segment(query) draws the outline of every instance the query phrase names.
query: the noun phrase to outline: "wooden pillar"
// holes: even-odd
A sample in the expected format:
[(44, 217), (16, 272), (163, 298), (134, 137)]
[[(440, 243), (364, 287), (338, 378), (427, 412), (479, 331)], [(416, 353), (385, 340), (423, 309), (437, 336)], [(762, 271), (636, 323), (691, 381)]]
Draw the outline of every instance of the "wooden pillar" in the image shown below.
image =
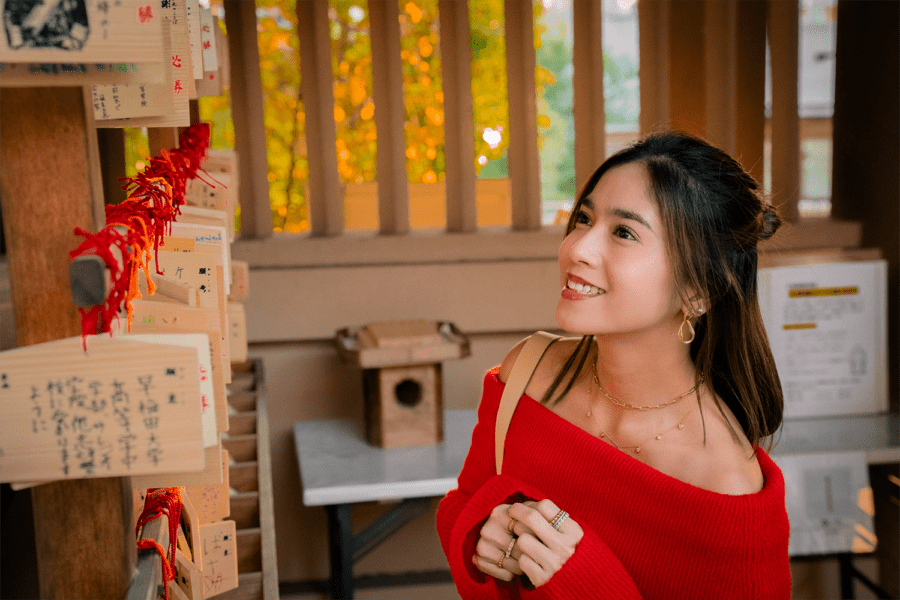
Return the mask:
[(693, 0), (679, 0), (671, 4), (668, 21), (669, 99), (670, 127), (674, 130), (685, 131), (701, 138), (706, 138), (706, 79), (704, 31), (704, 3)]
[(333, 78), (331, 64), (331, 48), (327, 0), (309, 0), (296, 3), (300, 50), (301, 91), (305, 114), (305, 128), (310, 196), (307, 200), (310, 217), (311, 233), (315, 236), (335, 235), (342, 232), (344, 224), (343, 197), (338, 173), (335, 140)]
[(668, 25), (670, 6), (669, 0), (651, 0), (638, 2), (640, 68), (639, 72), (640, 94), (640, 111), (639, 120), (640, 132), (642, 136), (655, 131), (668, 128), (670, 124), (668, 39), (669, 35)]
[(799, 218), (798, 204), (801, 190), (800, 131), (798, 96), (799, 8), (798, 1), (775, 0), (769, 3), (769, 40), (771, 60), (772, 94), (771, 126), (772, 136), (772, 186), (772, 202), (780, 208), (781, 215), (789, 221), (796, 222)]
[(760, 182), (763, 182), (763, 159), (765, 116), (765, 80), (766, 0), (737, 0), (736, 37), (737, 59), (735, 95), (736, 100), (735, 127), (735, 158), (740, 161), (743, 167)]
[(439, 0), (440, 44), (443, 79), (445, 126), (445, 142), (444, 146), (446, 186), (447, 232), (474, 232), (477, 228), (476, 179), (474, 164), (475, 148), (473, 125), (474, 121), (471, 89), (472, 85), (471, 68), (471, 37), (469, 19), (469, 4), (467, 0)]
[(706, 139), (732, 156), (736, 155), (736, 103), (735, 99), (737, 50), (736, 49), (736, 31), (737, 5), (733, 1), (707, 0), (704, 4), (704, 28), (706, 80), (705, 84), (706, 100)]
[(399, 19), (399, 3), (388, 0), (370, 0), (368, 4), (369, 10), (372, 54), (373, 94), (378, 145), (376, 163), (379, 212), (379, 229), (381, 234), (402, 234), (409, 231), (409, 195), (405, 148), (405, 114)]
[(535, 86), (536, 55), (534, 45), (532, 3), (520, 0), (505, 0), (505, 28), (510, 132), (509, 130), (508, 166), (511, 194), (511, 220), (513, 230), (538, 230), (541, 226), (541, 204), (540, 163), (537, 136), (537, 116)]
[[(92, 176), (93, 144), (88, 140), (96, 134), (87, 125), (82, 88), (1, 88), (0, 93), (0, 188), (17, 345), (26, 346), (80, 334), (80, 319), (71, 301), (68, 278), (68, 253), (79, 241), (72, 231), (76, 225), (92, 232), (98, 228), (94, 186), (100, 183)], [(32, 492), (38, 570), (41, 599), (68, 599), (123, 598), (129, 584), (136, 559), (136, 546), (132, 526), (130, 481), (126, 477), (58, 482), (35, 487)]]
[(579, 186), (583, 184), (606, 157), (604, 78), (602, 42), (602, 16), (601, 3), (591, 0), (576, 0), (573, 4), (573, 65), (574, 73), (573, 108), (575, 128), (575, 161), (576, 181)]
[(235, 135), (235, 149), (238, 156), (239, 182), (239, 202), (241, 209), (240, 236), (244, 238), (271, 238), (273, 223), (269, 197), (267, 155), (266, 150), (262, 88), (260, 75), (256, 9), (255, 2), (240, 0), (224, 0), (229, 55), (231, 104)]

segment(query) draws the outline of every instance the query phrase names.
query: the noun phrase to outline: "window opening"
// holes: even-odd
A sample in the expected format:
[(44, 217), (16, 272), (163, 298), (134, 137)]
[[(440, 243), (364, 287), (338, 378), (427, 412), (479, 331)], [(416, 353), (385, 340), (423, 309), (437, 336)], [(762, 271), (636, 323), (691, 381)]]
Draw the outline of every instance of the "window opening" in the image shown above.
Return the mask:
[(639, 138), (640, 96), (639, 74), (639, 36), (637, 0), (603, 0), (602, 23), (602, 38), (604, 69), (604, 102), (606, 118), (605, 130), (606, 134), (606, 154), (609, 156)]

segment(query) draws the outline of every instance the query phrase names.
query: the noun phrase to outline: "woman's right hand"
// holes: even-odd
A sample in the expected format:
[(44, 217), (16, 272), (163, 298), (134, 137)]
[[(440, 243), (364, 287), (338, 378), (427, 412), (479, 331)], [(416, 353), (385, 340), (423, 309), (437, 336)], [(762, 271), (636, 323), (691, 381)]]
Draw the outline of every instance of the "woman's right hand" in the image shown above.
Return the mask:
[(478, 569), (488, 575), (504, 581), (510, 581), (523, 573), (515, 556), (520, 556), (520, 552), (513, 552), (517, 538), (513, 532), (516, 522), (509, 514), (509, 504), (501, 504), (494, 508), (481, 530), (479, 539), (476, 545), (476, 552), (473, 556), (473, 562)]

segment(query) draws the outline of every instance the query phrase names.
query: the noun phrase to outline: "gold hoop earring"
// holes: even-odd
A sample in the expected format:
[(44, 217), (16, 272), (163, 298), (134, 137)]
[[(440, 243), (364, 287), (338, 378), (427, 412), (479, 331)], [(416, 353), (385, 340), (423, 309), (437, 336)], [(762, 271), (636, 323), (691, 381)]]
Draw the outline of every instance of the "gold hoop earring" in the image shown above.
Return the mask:
[[(695, 337), (695, 330), (693, 326), (690, 321), (691, 315), (685, 311), (683, 321), (678, 331), (678, 336), (681, 342), (687, 345), (691, 344)], [(688, 326), (690, 338), (686, 340), (684, 333), (684, 328), (686, 324)]]

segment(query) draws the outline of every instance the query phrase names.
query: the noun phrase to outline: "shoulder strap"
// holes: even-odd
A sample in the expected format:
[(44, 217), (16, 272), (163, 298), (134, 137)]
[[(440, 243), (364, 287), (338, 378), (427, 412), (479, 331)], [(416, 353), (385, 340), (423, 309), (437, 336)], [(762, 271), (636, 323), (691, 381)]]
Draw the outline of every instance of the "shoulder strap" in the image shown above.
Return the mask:
[(523, 347), (516, 359), (500, 400), (496, 419), (495, 438), (495, 450), (496, 470), (497, 474), (501, 474), (505, 439), (514, 411), (530, 380), (536, 367), (549, 345), (560, 338), (547, 332), (539, 331), (530, 337)]

